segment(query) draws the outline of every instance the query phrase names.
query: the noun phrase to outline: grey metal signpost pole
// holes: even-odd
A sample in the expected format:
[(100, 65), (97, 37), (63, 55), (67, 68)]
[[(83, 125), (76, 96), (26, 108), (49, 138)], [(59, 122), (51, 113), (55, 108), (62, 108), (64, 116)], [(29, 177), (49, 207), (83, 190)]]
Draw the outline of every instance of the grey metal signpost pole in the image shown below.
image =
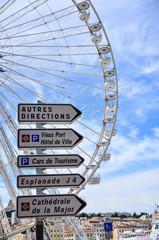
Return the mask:
[[(41, 218), (37, 218), (36, 221), (36, 240), (44, 240), (44, 231), (43, 227), (44, 229), (43, 219)], [(36, 195), (40, 195), (44, 194), (43, 191), (44, 190), (40, 188), (36, 188)], [(43, 174), (43, 170), (45, 169), (40, 168), (36, 168), (36, 173), (37, 175), (42, 174)], [(36, 154), (43, 154), (43, 150), (38, 148), (36, 150)], [(39, 123), (36, 123), (36, 128), (40, 129), (40, 127), (41, 129), (43, 124)], [(41, 103), (41, 101), (37, 101), (37, 103)]]
[[(36, 221), (36, 240), (42, 240), (44, 239), (44, 235), (43, 237), (44, 234), (43, 231), (44, 233), (43, 228), (43, 219), (41, 218), (37, 218)], [(43, 190), (39, 188), (37, 188), (36, 191), (36, 195), (41, 195), (43, 194)], [(43, 173), (42, 169), (38, 168), (36, 168), (36, 174), (38, 175)], [(36, 153), (38, 154), (42, 154), (42, 150), (40, 149), (36, 149)], [(39, 123), (36, 125), (40, 125)], [(39, 129), (39, 126), (38, 127)]]

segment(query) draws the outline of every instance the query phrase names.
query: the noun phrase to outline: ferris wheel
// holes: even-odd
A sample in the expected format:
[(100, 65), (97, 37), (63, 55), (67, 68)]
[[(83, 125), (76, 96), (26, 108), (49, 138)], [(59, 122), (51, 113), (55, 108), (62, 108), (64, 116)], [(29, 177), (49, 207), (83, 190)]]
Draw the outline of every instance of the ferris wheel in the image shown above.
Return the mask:
[[(55, 192), (69, 193), (79, 194), (83, 188), (88, 184), (99, 184), (100, 178), (96, 173), (102, 161), (106, 161), (110, 159), (110, 153), (107, 151), (112, 137), (116, 134), (115, 126), (118, 104), (118, 89), (116, 68), (111, 46), (102, 22), (90, 0), (81, 1), (79, 0), (61, 0), (57, 1), (47, 0), (28, 0), (24, 1), (16, 0), (5, 0), (0, 6), (0, 43), (1, 47), (0, 52), (0, 119), (1, 123), (0, 128), (2, 156), (4, 160), (0, 164), (10, 171), (10, 177), (13, 178), (12, 183), (15, 184), (15, 178), (19, 173), (16, 164), (16, 156), (25, 152), (19, 151), (16, 146), (17, 128), (17, 105), (20, 103), (35, 103), (39, 101), (43, 103), (71, 104), (77, 108), (82, 112), (82, 116), (76, 121), (71, 124), (71, 128), (78, 132), (83, 136), (83, 141), (73, 149), (69, 150), (60, 150), (61, 154), (79, 154), (85, 160), (78, 169), (69, 168), (52, 170), (55, 174), (79, 172), (86, 180), (78, 188), (54, 189)], [(48, 154), (59, 154), (59, 150), (47, 150)], [(58, 128), (58, 125), (48, 124), (44, 128)], [(61, 124), (60, 128), (70, 128), (68, 124)], [(26, 128), (35, 128), (35, 125), (27, 125), (23, 126)], [(35, 154), (35, 149), (25, 153)], [(32, 174), (32, 170), (27, 172)]]

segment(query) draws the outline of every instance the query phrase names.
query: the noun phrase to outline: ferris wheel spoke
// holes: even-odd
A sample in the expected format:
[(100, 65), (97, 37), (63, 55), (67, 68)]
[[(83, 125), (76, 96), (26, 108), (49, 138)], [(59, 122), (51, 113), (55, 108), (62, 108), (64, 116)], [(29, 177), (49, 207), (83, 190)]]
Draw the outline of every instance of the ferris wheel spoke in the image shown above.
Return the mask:
[[(44, 43), (50, 41), (55, 41), (59, 39), (62, 39), (63, 37), (63, 32), (61, 32), (62, 35), (60, 37), (56, 36), (58, 37), (53, 37), (53, 39), (51, 35), (50, 38), (39, 40), (38, 40), (31, 42), (27, 42), (28, 46), (29, 44), (31, 48), (31, 44), (40, 43)], [(88, 34), (89, 33), (87, 30), (86, 32), (82, 32), (66, 35), (65, 34), (65, 38), (71, 38), (76, 36)], [(21, 43), (21, 47), (23, 47), (24, 44), (24, 47), (26, 43)], [(10, 38), (6, 38), (7, 40), (5, 41), (10, 40)]]
[[(35, 0), (35, 1), (29, 4), (23, 8), (18, 11), (17, 11), (11, 15), (7, 17), (2, 20), (1, 21), (1, 25), (3, 22), (4, 26), (3, 24), (4, 27), (8, 26), (8, 24), (10, 24), (18, 20), (28, 14), (32, 11), (36, 9), (34, 8), (37, 8), (48, 1), (49, 0)], [(9, 22), (5, 24), (5, 21), (7, 21)]]
[[(85, 95), (89, 96), (94, 98), (105, 99), (105, 98), (98, 96), (94, 94), (89, 94), (85, 92), (84, 93), (85, 87), (82, 91), (78, 91), (72, 88), (71, 90), (71, 88), (67, 88), (67, 87), (51, 83), (49, 83), (49, 84), (43, 81), (39, 80), (38, 81), (40, 85), (40, 83), (43, 84), (45, 83), (49, 85), (44, 85), (47, 86), (50, 90), (50, 85), (61, 89), (64, 90), (66, 90), (70, 92), (74, 92)], [(30, 67), (31, 69), (35, 70), (34, 68)], [(18, 74), (16, 71), (15, 74)], [(9, 68), (6, 69), (10, 70)], [(97, 77), (96, 74), (95, 77)], [(45, 71), (40, 71), (43, 72)], [(87, 88), (88, 90), (88, 87)]]
[(13, 53), (5, 52), (1, 50), (0, 53), (4, 55), (5, 56), (11, 56), (22, 57), (31, 58), (44, 61), (52, 62), (70, 65), (80, 66), (84, 68), (91, 68), (98, 69), (102, 69), (101, 66), (97, 66), (85, 64), (75, 63), (76, 62), (62, 61), (54, 59), (50, 59), (37, 57), (36, 58), (28, 55), (19, 54)]
[[(32, 30), (38, 29), (43, 26), (50, 24), (56, 21), (65, 17), (67, 17), (77, 12), (77, 10), (74, 10), (75, 8), (71, 6), (71, 7), (66, 8), (56, 12), (52, 14), (53, 13), (45, 15), (41, 18), (42, 17), (39, 17), (33, 20), (28, 21), (23, 23), (19, 23), (16, 25), (10, 26), (12, 27), (5, 28), (5, 31), (7, 31), (9, 35), (14, 33), (14, 35), (19, 34)], [(3, 32), (3, 30), (0, 31), (1, 32)], [(10, 24), (9, 22), (8, 26)], [(28, 27), (26, 26), (27, 24), (28, 26)], [(85, 25), (82, 26), (85, 27)], [(55, 17), (56, 15), (56, 19)], [(17, 27), (17, 31), (16, 29)], [(53, 29), (52, 31), (54, 31)], [(22, 16), (23, 18), (23, 15)]]
[[(88, 45), (76, 46), (68, 46), (70, 45), (64, 46), (57, 46), (49, 45), (51, 46), (37, 45), (21, 45), (20, 43), (16, 45), (12, 44), (13, 45), (6, 45), (2, 48), (4, 49), (8, 48), (12, 48), (14, 47), (18, 51), (20, 50), (24, 55), (24, 53), (26, 50), (26, 48), (31, 51), (32, 48), (36, 49), (39, 53), (40, 54), (27, 54), (28, 57), (51, 56), (49, 57), (60, 56), (69, 56), (69, 53), (71, 56), (76, 55), (91, 55), (98, 55), (94, 46), (93, 45), (87, 46)], [(5, 53), (4, 51), (3, 53)]]
[[(36, 71), (44, 73), (48, 75), (54, 76), (61, 77), (60, 75), (56, 75), (51, 73), (52, 72), (56, 72), (68, 74), (76, 75), (80, 75), (96, 77), (102, 78), (103, 77), (102, 75), (98, 75), (92, 72), (93, 73), (89, 74), (86, 72), (71, 72), (67, 71), (64, 69), (59, 70), (57, 69), (42, 68), (42, 67), (39, 68), (26, 65), (22, 64), (18, 63), (20, 62), (15, 62), (14, 60), (14, 62), (7, 59), (5, 59), (6, 62), (3, 61), (2, 63), (5, 64), (10, 63), (15, 66), (23, 66), (25, 68), (31, 69)], [(71, 83), (71, 81), (76, 82), (73, 78), (72, 79), (68, 79)], [(104, 90), (104, 88), (101, 88), (97, 86), (97, 89), (98, 88), (102, 90)], [(86, 90), (89, 87), (91, 87), (91, 85), (88, 84)], [(96, 88), (96, 86), (92, 86), (92, 87)], [(86, 85), (84, 82), (83, 85)], [(1, 65), (1, 61), (0, 63)], [(111, 92), (113, 92), (112, 90)], [(95, 70), (94, 71), (95, 73)], [(82, 82), (81, 83), (82, 85)]]
[[(49, 39), (47, 35), (47, 38), (46, 39), (42, 39), (31, 42), (23, 43), (21, 43), (21, 47), (23, 47), (23, 44), (25, 47), (25, 44), (32, 45), (30, 44), (40, 43), (44, 43), (50, 41), (54, 41), (60, 39), (64, 38), (63, 37), (63, 32), (61, 32), (61, 36), (56, 36), (52, 38), (52, 37), (51, 35)], [(65, 38), (70, 38), (75, 37), (80, 35), (84, 35), (90, 33), (87, 31), (85, 32), (80, 32), (71, 34), (65, 35)], [(58, 33), (57, 35), (59, 35)], [(26, 37), (27, 39), (27, 36)]]
[[(78, 26), (68, 27), (66, 28), (53, 30), (45, 31), (40, 32), (40, 31), (33, 33), (28, 35), (27, 33), (23, 35), (18, 35), (22, 33), (22, 32), (18, 32), (11, 35), (6, 36), (8, 37), (2, 38), (0, 39), (3, 40), (7, 38), (12, 39), (19, 39), (23, 38), (26, 39), (26, 37), (32, 39), (34, 37), (40, 37), (40, 35), (41, 35), (45, 36), (43, 35), (53, 34), (53, 33), (58, 35), (62, 32), (71, 32), (69, 31), (76, 32), (74, 31), (80, 32), (84, 29), (86, 29), (86, 25)], [(16, 45), (20, 47), (22, 46), (24, 46), (20, 44)], [(25, 28), (25, 30), (24, 33), (25, 32), (29, 31)], [(45, 47), (44, 45), (43, 47)], [(35, 26), (34, 27), (35, 29)], [(27, 45), (27, 42), (26, 43)]]
[[(105, 89), (98, 86), (96, 86), (82, 82), (77, 81), (72, 78), (73, 79), (69, 79), (58, 75), (53, 74), (49, 72), (47, 72), (47, 74), (52, 76), (55, 77), (56, 77), (67, 80), (69, 82), (64, 86), (65, 88), (68, 84), (68, 83), (72, 83), (72, 82), (77, 84), (81, 83), (79, 84), (86, 86), (86, 89), (90, 88), (89, 87), (101, 90), (105, 90)], [(17, 65), (25, 67), (36, 70), (37, 69), (30, 66), (27, 66), (23, 64), (13, 62), (9, 60), (6, 60), (9, 62), (13, 64), (13, 65)], [(47, 81), (43, 81), (39, 80), (43, 83), (49, 85), (54, 85), (54, 84), (50, 82), (48, 83)], [(39, 68), (40, 73), (41, 72), (46, 73), (45, 71), (41, 70), (41, 68)], [(100, 77), (97, 75), (92, 75), (91, 73), (91, 76)], [(83, 75), (85, 75), (84, 73)]]
[(8, 0), (4, 5), (0, 7), (0, 14), (1, 14), (13, 4), (16, 0)]
[[(74, 92), (82, 94), (93, 97), (94, 98), (104, 99), (104, 98), (94, 95), (86, 93), (83, 91), (78, 91), (74, 89), (68, 88), (64, 86), (62, 86), (55, 84), (51, 83), (50, 85), (50, 83), (47, 85), (45, 85), (46, 88), (46, 86), (50, 89), (49, 85), (50, 86), (51, 85), (58, 88), (72, 92)], [(18, 74), (18, 72), (14, 72), (16, 71), (9, 69), (11, 68), (6, 67), (7, 70), (11, 70), (12, 71), (16, 74)], [(44, 82), (40, 80), (38, 80), (39, 85), (40, 84), (44, 84)], [(38, 81), (36, 80), (34, 79), (34, 81)], [(35, 69), (33, 68), (32, 68), (30, 69)], [(23, 75), (22, 75), (23, 77), (25, 76)], [(27, 78), (27, 76), (24, 77)]]
[[(47, 103), (48, 101), (46, 99), (50, 100), (56, 103), (57, 103), (59, 102), (53, 99), (49, 99), (51, 98), (45, 97), (47, 96), (43, 94), (43, 95), (32, 90), (32, 91), (29, 89), (18, 83), (13, 80), (15, 79), (11, 79), (11, 81), (10, 82), (15, 84), (16, 85), (20, 86), (26, 90), (27, 92), (25, 93), (29, 92), (33, 94), (35, 96), (36, 96), (44, 102)], [(4, 86), (3, 87), (7, 90), (9, 91), (22, 100), (22, 101), (27, 103), (28, 102), (27, 100), (23, 98), (19, 95), (12, 89), (5, 84), (3, 83)], [(97, 121), (102, 122), (102, 121), (96, 118), (92, 117), (92, 116), (85, 113), (82, 114)]]
[[(104, 111), (91, 105), (81, 101), (81, 100), (71, 97), (71, 96), (61, 92), (54, 88), (49, 87), (45, 84), (43, 84), (40, 82), (39, 81), (39, 80), (32, 78), (29, 77), (30, 80), (37, 83), (39, 85), (43, 85), (41, 86), (47, 87), (57, 93), (58, 93), (63, 96), (67, 97), (69, 99), (75, 100), (75, 101), (83, 104), (88, 106), (89, 107), (104, 113)], [(28, 76), (27, 76), (12, 69), (10, 69), (6, 67), (6, 69), (11, 70), (13, 74), (15, 74), (23, 77), (27, 79), (28, 79)], [(16, 81), (12, 78), (12, 81), (18, 85), (24, 87), (22, 88), (27, 88), (25, 87)], [(32, 91), (28, 89), (28, 91), (32, 92)], [(8, 77), (4, 74), (3, 72), (4, 76)], [(10, 78), (9, 76), (8, 78)]]
[[(67, 80), (68, 81), (70, 82), (68, 83), (79, 83), (85, 86), (87, 86), (86, 90), (87, 88), (88, 90), (88, 87), (94, 88), (96, 89), (103, 90), (105, 89), (98, 86), (96, 86), (82, 82), (77, 81), (72, 78), (73, 79), (69, 79), (65, 77), (55, 74), (53, 74), (49, 72), (47, 72), (47, 75), (52, 75), (50, 76), (56, 77)], [(17, 65), (25, 67), (27, 67), (26, 65), (13, 62), (9, 60), (7, 60), (8, 62), (14, 64), (12, 65)], [(49, 82), (49, 83), (46, 81), (41, 81), (44, 83), (49, 85), (53, 85), (54, 87), (54, 84)], [(39, 69), (40, 72), (45, 73), (46, 73), (46, 71)], [(28, 68), (36, 70), (36, 69), (30, 66)], [(91, 76), (98, 77), (96, 76), (100, 77), (97, 75), (96, 75), (91, 74)], [(67, 83), (66, 85), (61, 88), (67, 88), (65, 87), (69, 84)], [(86, 74), (83, 73), (78, 73), (84, 75)], [(2, 63), (1, 66), (4, 66)], [(10, 68), (9, 70), (11, 70)]]
[[(33, 94), (35, 96), (46, 102), (45, 98), (49, 100), (53, 100), (47, 97), (42, 94), (38, 93), (37, 92), (30, 89), (14, 80), (14, 79), (8, 76), (6, 76), (6, 81), (10, 82), (10, 83), (15, 85), (13, 86), (18, 86), (22, 88), (23, 89), (27, 90), (27, 92), (29, 92)], [(4, 87), (8, 90), (10, 91), (19, 98), (23, 101), (25, 102), (29, 102), (23, 98), (17, 93), (7, 85), (3, 82), (3, 87)], [(5, 74), (4, 75), (5, 77)]]
[(7, 94), (7, 98), (0, 90), (0, 95), (9, 105), (10, 106), (15, 110), (13, 111), (17, 111), (17, 107), (8, 99), (10, 99)]
[[(7, 85), (3, 82), (3, 86), (2, 87), (6, 90), (14, 95), (23, 101), (25, 102), (27, 101), (23, 98), (12, 89)], [(3, 96), (4, 96), (4, 95), (3, 94)]]

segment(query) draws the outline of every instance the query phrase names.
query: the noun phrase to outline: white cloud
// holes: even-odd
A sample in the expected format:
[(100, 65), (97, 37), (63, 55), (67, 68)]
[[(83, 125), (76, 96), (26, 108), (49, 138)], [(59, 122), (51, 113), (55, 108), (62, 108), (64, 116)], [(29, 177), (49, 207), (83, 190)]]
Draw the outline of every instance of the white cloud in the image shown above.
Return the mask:
[[(159, 158), (158, 140), (158, 135), (154, 136), (146, 136), (142, 137), (138, 134), (138, 129), (135, 129), (133, 133), (131, 131), (127, 138), (127, 136), (122, 136), (118, 134), (117, 135), (113, 140), (111, 144), (112, 153), (112, 157), (110, 161), (106, 164), (104, 170), (102, 167), (99, 171), (104, 174), (104, 172), (107, 173), (115, 172), (115, 171), (119, 172), (124, 170), (125, 171), (130, 172), (130, 167), (133, 172), (139, 171), (143, 171), (142, 167), (147, 168), (155, 168)], [(155, 128), (155, 132), (157, 131), (158, 133), (158, 127), (157, 130)]]
[(133, 213), (135, 211), (139, 213), (144, 212), (153, 213), (155, 206), (155, 202), (158, 202), (158, 175), (159, 167), (158, 169), (136, 173), (123, 176), (115, 177), (113, 179), (109, 179), (101, 180), (100, 185), (96, 185), (87, 187), (85, 191), (86, 195), (86, 200), (88, 207), (82, 211), (93, 212), (126, 211)]
[(159, 65), (159, 61), (152, 61), (151, 59), (151, 61), (148, 65), (143, 67), (143, 73), (148, 74), (156, 72), (158, 73)]
[(91, 186), (87, 187), (86, 192), (87, 190), (87, 195), (86, 200), (88, 204), (86, 211), (90, 212), (94, 211), (98, 212), (121, 211), (126, 211), (134, 213), (134, 211), (141, 212), (145, 212), (152, 213), (154, 209), (155, 204), (158, 200), (158, 169), (155, 170), (142, 172), (143, 173), (131, 174), (122, 176), (112, 179), (101, 180), (100, 185), (96, 186)]
[(85, 198), (88, 205), (85, 211), (90, 212), (125, 211), (132, 212), (136, 211), (140, 213), (141, 211), (152, 213), (156, 204), (154, 203), (158, 201), (158, 174), (159, 168), (158, 164), (159, 154), (158, 144), (159, 138), (158, 140), (159, 134), (158, 136), (159, 128), (155, 128), (151, 130), (153, 130), (155, 134), (152, 136), (145, 136), (141, 139), (138, 134), (138, 129), (134, 129), (129, 135), (129, 137), (118, 135), (113, 139), (111, 149), (112, 147), (112, 156), (110, 161), (102, 164), (98, 171), (101, 177), (101, 181), (100, 185), (87, 186), (85, 192)]
[(157, 127), (156, 127), (152, 129), (154, 133), (155, 136), (158, 137), (159, 137), (159, 128)]

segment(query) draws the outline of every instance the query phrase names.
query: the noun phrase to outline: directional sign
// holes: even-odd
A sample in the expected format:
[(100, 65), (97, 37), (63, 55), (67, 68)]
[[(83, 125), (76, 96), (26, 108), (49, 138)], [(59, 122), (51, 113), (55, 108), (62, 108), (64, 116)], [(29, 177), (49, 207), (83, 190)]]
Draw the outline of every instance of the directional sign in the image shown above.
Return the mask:
[(29, 148), (47, 148), (52, 149), (50, 148), (59, 149), (70, 149), (72, 148), (80, 142), (83, 138), (80, 134), (75, 131), (75, 130), (66, 128), (68, 129), (19, 129), (18, 132), (18, 148), (24, 149)]
[(106, 222), (105, 224), (104, 222), (104, 227), (105, 231), (113, 231), (113, 227), (112, 222)]
[(67, 194), (69, 195), (47, 195), (21, 196), (17, 197), (17, 217), (20, 218), (26, 218), (35, 217), (39, 218), (39, 217), (60, 216), (71, 216), (75, 215), (82, 209), (86, 206), (86, 203), (76, 195), (71, 195)]
[(81, 115), (81, 111), (80, 111), (72, 105), (70, 104), (19, 104), (18, 107), (18, 122), (21, 123), (33, 123), (37, 122), (56, 123), (71, 123), (77, 119)]
[(63, 187), (78, 186), (82, 183), (83, 183), (85, 179), (79, 174), (56, 174), (52, 175), (48, 174), (46, 175), (21, 175), (17, 177), (17, 187), (20, 188), (40, 188), (59, 187)]
[(54, 168), (73, 167), (77, 167), (82, 163), (84, 162), (84, 159), (80, 156), (76, 154), (69, 155), (65, 154), (67, 155), (22, 155), (18, 156), (17, 161), (17, 166), (20, 168)]

